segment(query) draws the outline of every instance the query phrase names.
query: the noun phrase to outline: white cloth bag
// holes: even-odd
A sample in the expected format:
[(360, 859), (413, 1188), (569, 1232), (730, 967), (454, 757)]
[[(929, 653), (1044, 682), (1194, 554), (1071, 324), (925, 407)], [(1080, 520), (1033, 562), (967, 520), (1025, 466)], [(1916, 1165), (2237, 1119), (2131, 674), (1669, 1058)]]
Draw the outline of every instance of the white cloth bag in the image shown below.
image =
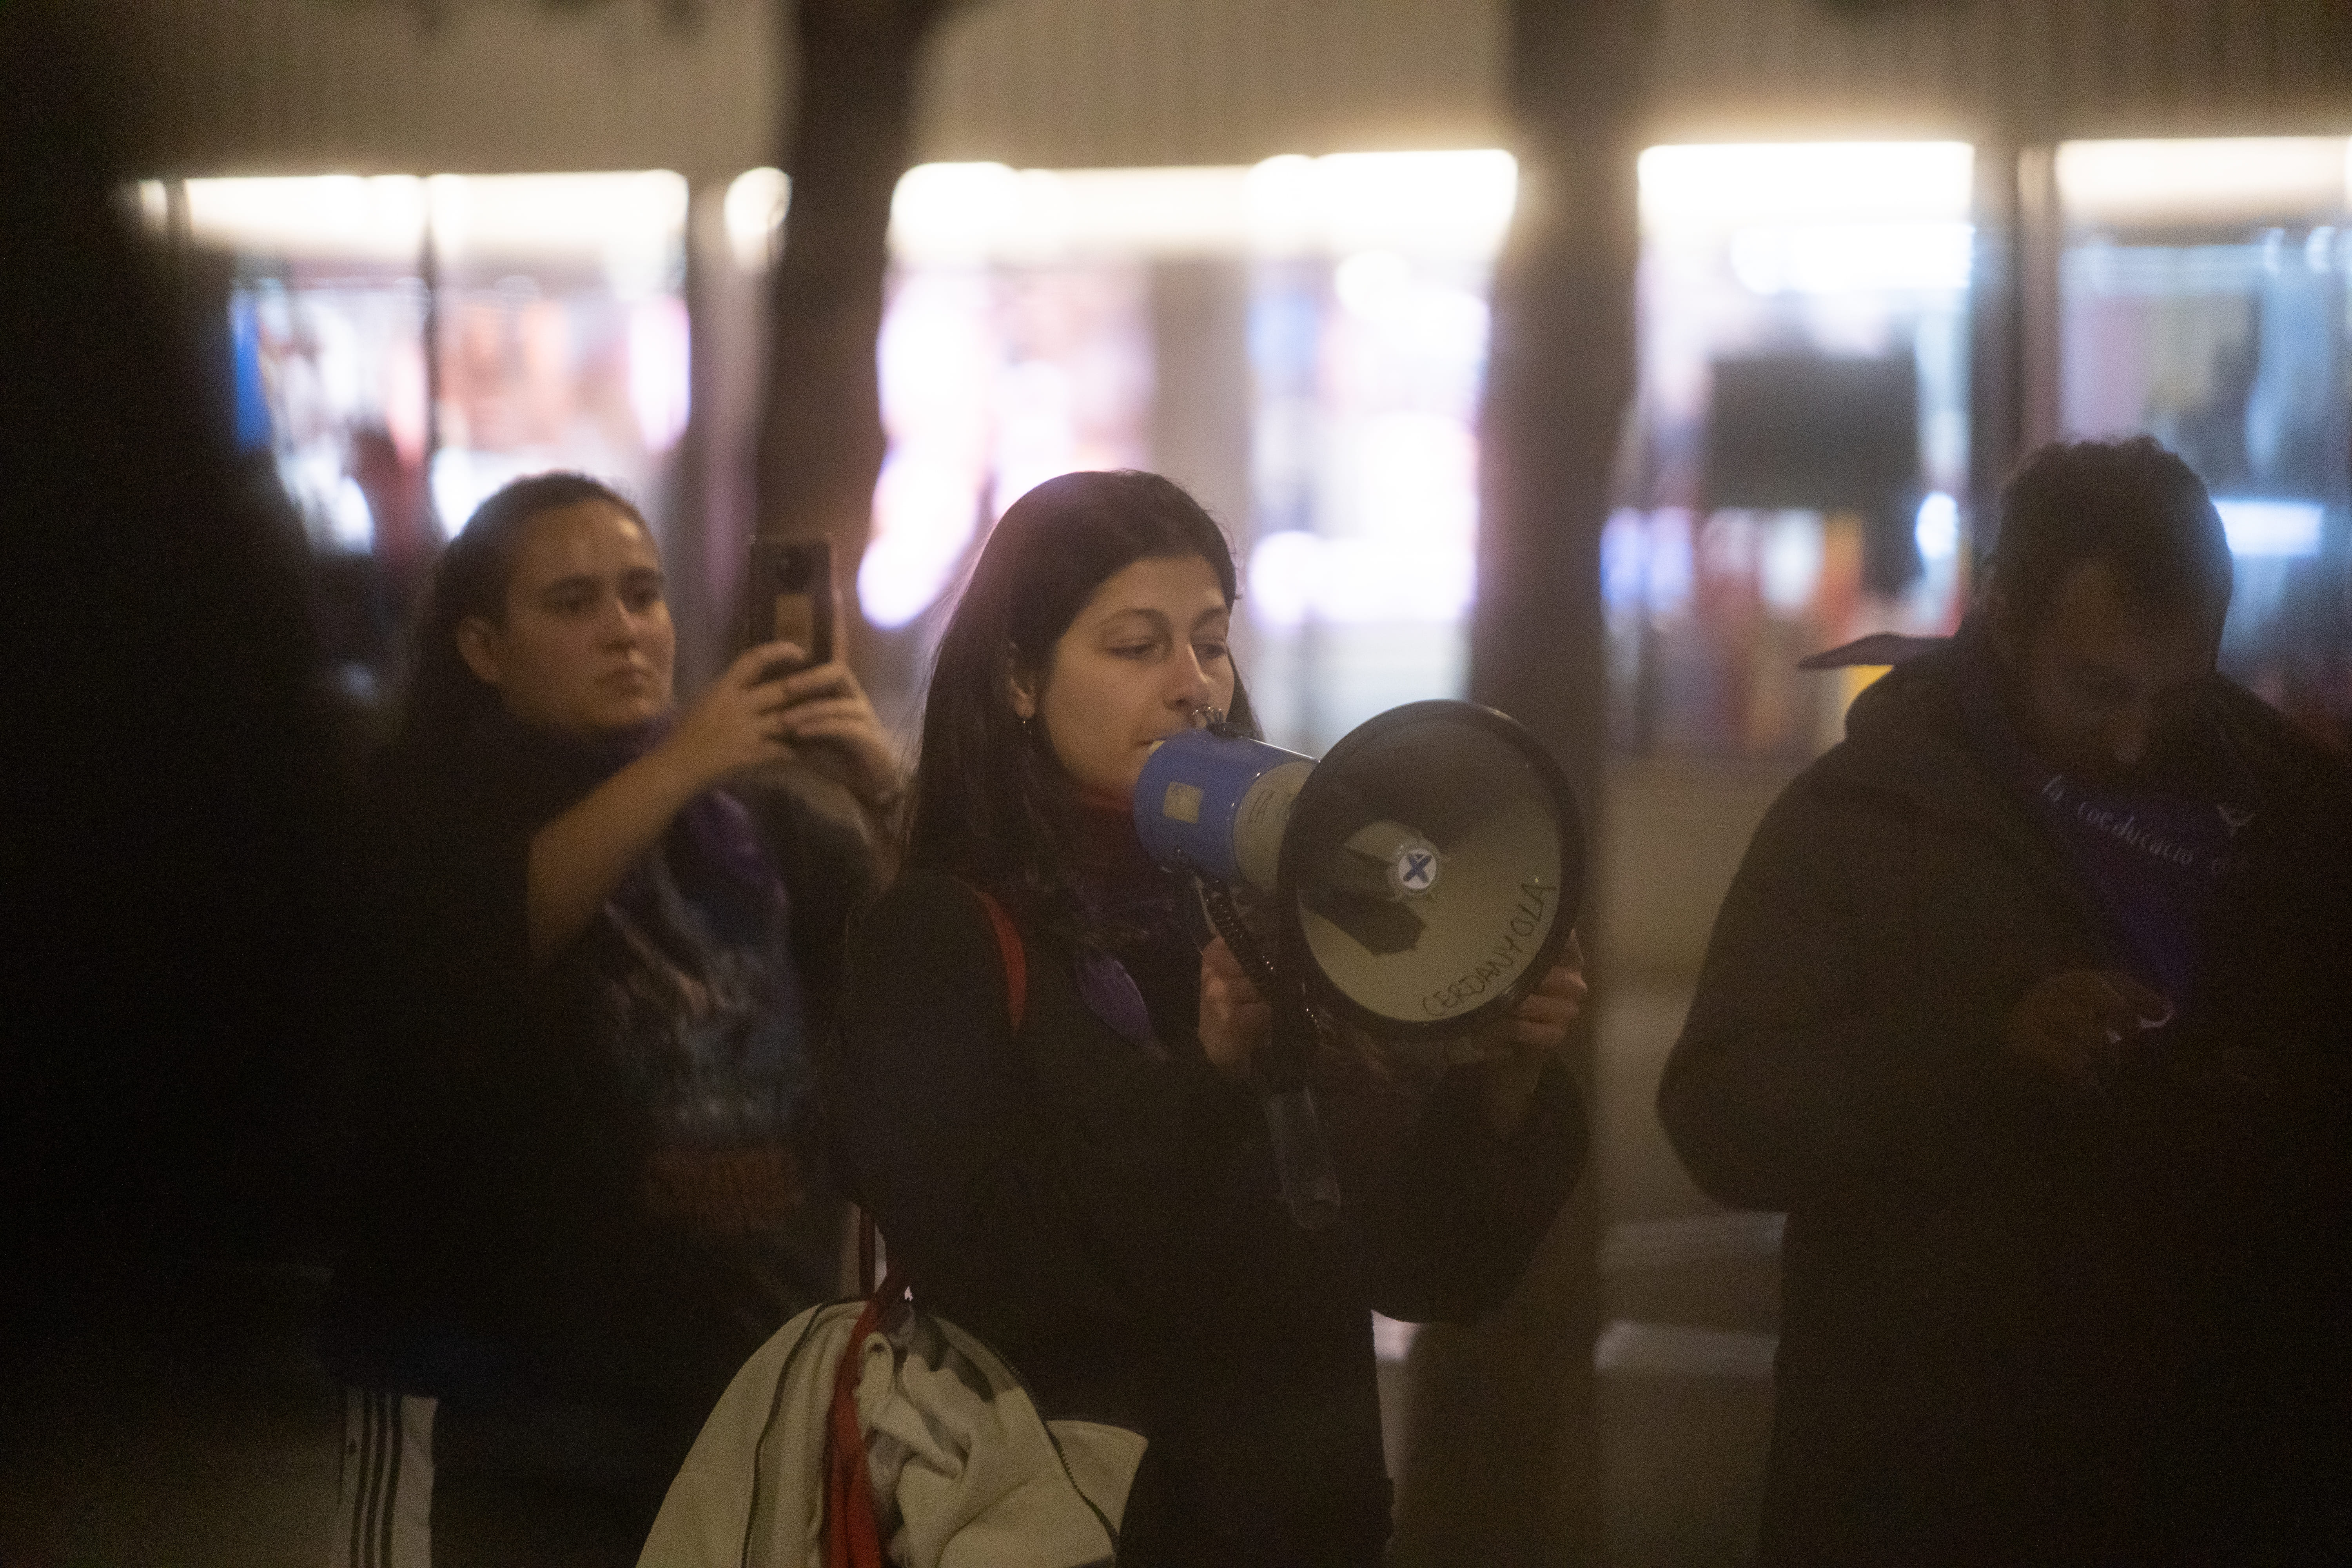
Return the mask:
[[(1087, 1421), (1043, 1421), (1016, 1373), (989, 1348), (943, 1319), (901, 1310), (895, 1332), (871, 1331), (863, 1342), (856, 1400), (887, 1555), (906, 1568), (1089, 1568), (1115, 1561), (1117, 1529), (1146, 1440), (1128, 1429)], [(668, 1491), (640, 1558), (640, 1568), (824, 1568), (824, 1443), (836, 1369), (865, 1304), (854, 1301), (811, 1309), (793, 1319), (744, 1364), (720, 1398)]]

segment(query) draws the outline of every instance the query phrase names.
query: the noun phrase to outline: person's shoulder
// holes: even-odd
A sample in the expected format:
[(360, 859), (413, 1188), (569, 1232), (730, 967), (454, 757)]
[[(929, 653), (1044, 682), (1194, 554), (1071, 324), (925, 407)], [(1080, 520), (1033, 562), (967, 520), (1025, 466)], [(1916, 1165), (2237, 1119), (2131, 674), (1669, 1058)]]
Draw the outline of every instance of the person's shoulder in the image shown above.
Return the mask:
[(367, 761), (359, 788), (356, 816), (361, 847), (372, 860), (390, 867), (436, 861), (499, 832), (506, 815), (493, 792), (481, 788), (461, 762), (436, 751), (413, 746), (389, 746)]
[(1761, 860), (1780, 868), (1803, 868), (1814, 872), (1824, 870), (1839, 858), (1839, 847), (1881, 812), (1891, 796), (1870, 784), (1872, 769), (1857, 769), (1848, 751), (1852, 742), (1842, 742), (1790, 779), (1763, 813), (1749, 841), (1745, 859), (1751, 864)]
[(1857, 710), (1872, 699), (1870, 710), (1850, 716), (1847, 735), (1791, 777), (1765, 812), (1751, 844), (1750, 853), (1792, 860), (1819, 870), (1841, 861), (1843, 850), (1861, 839), (1884, 833), (1927, 810), (1940, 816), (1966, 816), (1982, 810), (1980, 772), (1946, 720), (1947, 688), (1932, 669), (1920, 673), (1906, 666), (1889, 671), (1856, 700)]
[(803, 768), (734, 783), (726, 790), (751, 816), (761, 842), (797, 903), (814, 900), (828, 919), (842, 918), (875, 893), (882, 860), (880, 850), (848, 792)]
[(1894, 743), (1883, 731), (1857, 736), (1850, 732), (1796, 773), (1785, 784), (1767, 812), (1767, 821), (1812, 823), (1857, 812), (1869, 813), (1914, 794), (1922, 782), (1918, 756), (1913, 749)]
[[(853, 1019), (917, 1019), (929, 1028), (943, 1016), (964, 1017), (982, 997), (1002, 996), (1010, 982), (1011, 962), (979, 889), (961, 879), (937, 870), (909, 869), (854, 921), (848, 934), (846, 1006)], [(986, 1005), (1001, 1016), (1003, 1002)]]
[(2352, 799), (2352, 761), (2326, 747), (2279, 710), (2234, 681), (2221, 680), (2217, 705), (2225, 733), (2261, 786), (2268, 788), (2288, 785), (2339, 804)]
[(1840, 759), (1831, 771), (1873, 763), (1910, 763), (1921, 753), (1960, 743), (1965, 726), (1961, 707), (1961, 649), (1948, 641), (1889, 668), (1861, 689), (1847, 706), (1843, 741), (1831, 754)]
[(1817, 809), (1869, 814), (1921, 809), (1941, 817), (1979, 818), (1999, 810), (2000, 789), (1969, 730), (1962, 705), (1961, 649), (1948, 642), (1891, 668), (1857, 693), (1847, 709), (1843, 738), (1798, 775), (1786, 793), (1792, 811)]
[(853, 931), (853, 945), (868, 955), (894, 952), (950, 952), (995, 942), (991, 915), (978, 888), (960, 878), (936, 869), (919, 868), (906, 870), (858, 916)]
[(465, 847), (531, 832), (562, 808), (550, 795), (550, 781), (533, 775), (520, 760), (491, 746), (468, 746), (445, 742), (395, 742), (381, 750), (367, 766), (362, 789), (362, 821), (394, 845), (416, 852)]

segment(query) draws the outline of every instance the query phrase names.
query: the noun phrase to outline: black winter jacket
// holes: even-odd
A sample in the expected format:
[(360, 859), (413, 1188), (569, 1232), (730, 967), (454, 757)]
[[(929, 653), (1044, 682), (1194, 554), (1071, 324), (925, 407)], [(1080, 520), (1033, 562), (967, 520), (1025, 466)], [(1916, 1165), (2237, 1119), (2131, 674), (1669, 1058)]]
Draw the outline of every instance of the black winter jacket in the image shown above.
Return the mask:
[(1690, 1016), (1663, 1080), (1658, 1109), (1674, 1144), (1708, 1193), (1737, 1206), (1788, 1211), (1777, 1406), (1762, 1537), (1766, 1563), (2318, 1562), (2352, 1556), (2345, 1436), (2352, 1415), (2352, 1271), (2347, 1269), (2347, 1067), (2352, 1067), (2352, 790), (2344, 771), (2246, 693), (2216, 679), (2210, 710), (2254, 775), (2264, 807), (2245, 834), (2246, 866), (2220, 894), (2199, 994), (2099, 1097), (2063, 1090), (2002, 1049), (2002, 1022), (2029, 986), (2061, 970), (2120, 966), (2054, 844), (1973, 748), (1960, 711), (1958, 648), (1946, 647), (1894, 670), (1856, 700), (1843, 742), (1790, 785), (1759, 830), (1717, 921)]
[(986, 1339), (1019, 1368), (1049, 1415), (1101, 1417), (1142, 1430), (1150, 1443), (1125, 1519), (1122, 1563), (1377, 1564), (1390, 1525), (1369, 1310), (1410, 1320), (1468, 1320), (1497, 1305), (1514, 1285), (1578, 1174), (1587, 1134), (1573, 1081), (1557, 1063), (1547, 1068), (1525, 1124), (1507, 1142), (1489, 1131), (1471, 1074), (1446, 1076), (1374, 1159), (1350, 1133), (1343, 1093), (1325, 1100), (1349, 1207), (1339, 1225), (1318, 1235), (1295, 1229), (1279, 1202), (1269, 1142), (1255, 1092), (1213, 1072), (1197, 1040), (1199, 952), (1179, 939), (1123, 953), (1165, 1049), (1139, 1047), (1087, 1009), (1067, 944), (1033, 932), (1024, 939), (1029, 997), (1017, 1036), (1008, 1021), (1004, 963), (984, 908), (968, 886), (933, 872), (905, 877), (853, 932), (834, 1117), (848, 1175), (927, 1307)]

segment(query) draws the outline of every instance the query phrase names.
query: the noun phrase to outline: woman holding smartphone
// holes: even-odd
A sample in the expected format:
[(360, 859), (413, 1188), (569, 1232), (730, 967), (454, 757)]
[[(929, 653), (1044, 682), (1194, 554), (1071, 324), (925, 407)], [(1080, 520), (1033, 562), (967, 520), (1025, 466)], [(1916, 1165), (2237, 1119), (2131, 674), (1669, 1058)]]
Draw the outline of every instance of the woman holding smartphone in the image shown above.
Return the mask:
[[(845, 1173), (925, 1306), (986, 1339), (1019, 1368), (1048, 1416), (1092, 1417), (1134, 1427), (1150, 1442), (1123, 1519), (1122, 1563), (1377, 1564), (1391, 1528), (1369, 1314), (1465, 1321), (1497, 1305), (1516, 1282), (1582, 1164), (1586, 1130), (1573, 1082), (1554, 1056), (1586, 993), (1574, 951), (1505, 1026), (1417, 1095), (1363, 1052), (1318, 1068), (1349, 1200), (1338, 1225), (1308, 1234), (1286, 1217), (1249, 1064), (1269, 1037), (1270, 1011), (1222, 942), (1206, 941), (1190, 889), (1144, 858), (1129, 798), (1152, 745), (1216, 709), (1247, 728), (1250, 710), (1227, 646), (1236, 579), (1225, 538), (1181, 489), (1150, 473), (1075, 473), (1045, 483), (1011, 507), (988, 541), (943, 639), (925, 714), (904, 877), (853, 930), (841, 1042), (827, 1096)], [(1017, 1023), (990, 899), (1017, 930), (1026, 993)]]
[(367, 1058), (353, 1147), (355, 1221), (327, 1315), (329, 1360), (351, 1387), (336, 1563), (631, 1562), (701, 1417), (739, 1363), (792, 1313), (835, 1287), (838, 1205), (814, 1201), (810, 1050), (834, 1001), (837, 939), (847, 910), (877, 878), (871, 832), (813, 808), (773, 779), (796, 756), (824, 765), (878, 817), (898, 794), (897, 762), (868, 702), (843, 665), (802, 668), (802, 650), (779, 642), (751, 648), (682, 711), (673, 699), (674, 634), (651, 531), (625, 498), (587, 477), (559, 473), (519, 480), (486, 501), (441, 556), (399, 731), (373, 795)]

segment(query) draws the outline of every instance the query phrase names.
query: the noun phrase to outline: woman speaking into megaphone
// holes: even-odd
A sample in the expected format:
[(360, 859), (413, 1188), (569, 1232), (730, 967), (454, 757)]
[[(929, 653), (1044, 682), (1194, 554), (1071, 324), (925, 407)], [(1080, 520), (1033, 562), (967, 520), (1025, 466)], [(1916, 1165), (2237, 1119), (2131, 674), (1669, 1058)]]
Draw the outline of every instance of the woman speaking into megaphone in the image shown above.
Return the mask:
[(1350, 1093), (1376, 1089), (1377, 1067), (1327, 1087), (1349, 1187), (1340, 1222), (1307, 1232), (1286, 1215), (1250, 1068), (1272, 1025), (1267, 1005), (1223, 942), (1207, 939), (1191, 886), (1151, 864), (1137, 838), (1129, 798), (1152, 747), (1212, 708), (1252, 727), (1227, 638), (1237, 584), (1229, 543), (1183, 489), (1153, 474), (1081, 472), (1047, 480), (1012, 506), (991, 535), (943, 637), (925, 711), (903, 876), (852, 932), (843, 1032), (828, 1089), (838, 1156), (924, 1306), (986, 1340), (1020, 1369), (1047, 1416), (1093, 1417), (1137, 1428), (1150, 1442), (1125, 1511), (1121, 1563), (1378, 1563), (1390, 1530), (1370, 1315), (1464, 1321), (1496, 1306), (1516, 1282), (1581, 1166), (1587, 1132), (1573, 1081), (1555, 1056), (1586, 994), (1575, 950), (1488, 1037), (1395, 1116), (1376, 1150), (1345, 1148)]

